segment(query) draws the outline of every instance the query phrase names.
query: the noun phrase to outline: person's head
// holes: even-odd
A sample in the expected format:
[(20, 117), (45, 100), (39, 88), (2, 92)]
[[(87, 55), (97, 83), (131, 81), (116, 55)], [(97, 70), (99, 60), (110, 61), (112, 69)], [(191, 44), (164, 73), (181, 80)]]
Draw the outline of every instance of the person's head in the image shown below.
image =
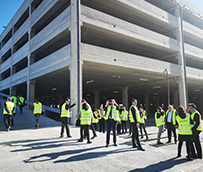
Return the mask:
[(12, 98), (8, 97), (7, 98), (7, 102), (12, 102)]
[(132, 98), (134, 99), (132, 99), (132, 104), (135, 105), (137, 105), (137, 99)]
[(186, 110), (181, 106), (179, 106), (178, 109), (178, 115), (185, 114), (186, 114)]
[(34, 102), (39, 103), (39, 100), (37, 99), (34, 100), (36, 101)]
[(103, 104), (100, 105), (100, 110), (104, 109), (103, 108)]
[(142, 113), (144, 109), (142, 108), (144, 107), (140, 107), (140, 110)]
[(169, 111), (172, 111), (173, 110), (173, 106), (171, 105), (169, 105), (168, 108)]
[(82, 99), (81, 103), (84, 104), (86, 103), (86, 100), (84, 99)]
[(96, 109), (93, 111), (96, 113), (99, 111)]
[(157, 109), (157, 112), (161, 112), (162, 110), (161, 106), (160, 108), (159, 106)]
[(109, 103), (111, 106), (114, 105), (114, 99), (111, 99), (110, 98)]
[(123, 107), (123, 111), (127, 110), (126, 109), (126, 107)]
[(90, 109), (89, 108), (85, 102), (82, 106), (82, 109), (86, 110)]
[(189, 112), (191, 113), (196, 110), (196, 105), (193, 103), (189, 103)]
[(68, 105), (70, 102), (70, 98), (66, 98), (65, 101)]

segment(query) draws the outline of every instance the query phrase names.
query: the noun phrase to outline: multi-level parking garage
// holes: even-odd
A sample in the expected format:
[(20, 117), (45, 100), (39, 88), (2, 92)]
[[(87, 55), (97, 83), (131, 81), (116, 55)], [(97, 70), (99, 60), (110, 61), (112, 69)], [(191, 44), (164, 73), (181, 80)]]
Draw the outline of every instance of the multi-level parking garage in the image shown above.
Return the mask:
[[(80, 101), (83, 97), (89, 101), (93, 107), (98, 107), (100, 103), (104, 103), (109, 98), (115, 98), (117, 102), (129, 107), (130, 97), (136, 97), (141, 104), (152, 114), (158, 105), (162, 105), (166, 108), (168, 101), (168, 92), (166, 72), (168, 72), (170, 89), (170, 103), (176, 106), (182, 105), (186, 107), (188, 101), (194, 102), (203, 110), (201, 106), (203, 90), (202, 88), (203, 80), (203, 24), (201, 16), (203, 12), (197, 9), (183, 0), (177, 1), (183, 5), (182, 9), (176, 2), (169, 0), (82, 0), (26, 0), (2, 33), (0, 39), (1, 45), (0, 49), (1, 61), (0, 70), (1, 72), (0, 91), (6, 94), (21, 94), (31, 101), (38, 97), (45, 104), (55, 106), (61, 103), (66, 96), (70, 95), (72, 102), (76, 100)], [(74, 108), (74, 117), (80, 108), (78, 104), (78, 108)]]

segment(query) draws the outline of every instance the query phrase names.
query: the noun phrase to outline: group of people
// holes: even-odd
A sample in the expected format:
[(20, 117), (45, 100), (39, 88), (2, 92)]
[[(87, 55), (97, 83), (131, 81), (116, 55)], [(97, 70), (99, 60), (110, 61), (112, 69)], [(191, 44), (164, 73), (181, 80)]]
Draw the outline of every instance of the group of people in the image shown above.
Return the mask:
[[(199, 136), (202, 128), (201, 125), (201, 117), (200, 113), (196, 110), (196, 106), (194, 103), (190, 103), (189, 106), (189, 111), (187, 112), (182, 106), (178, 107), (177, 111), (173, 108), (172, 104), (168, 106), (168, 110), (166, 112), (160, 107), (157, 108), (157, 112), (155, 114), (155, 119), (156, 125), (158, 128), (157, 144), (164, 144), (160, 141), (161, 137), (161, 134), (166, 130), (165, 127), (167, 128), (168, 134), (168, 141), (165, 143), (170, 143), (171, 141), (172, 133), (173, 133), (175, 145), (177, 142), (176, 128), (178, 128), (178, 141), (179, 139), (178, 148), (178, 153), (177, 157), (181, 157), (181, 149), (184, 141), (186, 142), (187, 158), (188, 161), (190, 161), (194, 159), (194, 158), (198, 158), (202, 159), (202, 150)], [(196, 152), (195, 150), (196, 147)]]
[[(140, 128), (141, 134), (141, 138), (143, 138), (143, 134), (142, 130), (144, 130), (147, 140), (148, 136), (145, 126), (145, 120), (147, 119), (147, 115), (146, 111), (141, 107), (138, 111), (137, 104), (137, 100), (132, 98), (132, 104), (128, 112), (125, 107), (121, 108), (119, 106), (114, 99), (108, 100), (105, 106), (101, 105), (99, 109), (92, 110), (91, 106), (83, 98), (82, 102), (82, 109), (79, 115), (80, 127), (80, 139), (77, 141), (82, 143), (84, 138), (87, 138), (87, 144), (91, 143), (90, 138), (89, 129), (91, 127), (93, 134), (92, 140), (97, 136), (96, 131), (99, 123), (99, 131), (105, 133), (105, 125), (107, 126), (106, 137), (106, 146), (108, 149), (110, 142), (110, 135), (111, 129), (113, 132), (113, 145), (117, 147), (117, 135), (127, 133), (127, 122), (129, 118), (130, 124), (130, 135), (132, 131), (132, 147), (140, 150), (145, 151), (142, 147), (139, 139), (138, 128)], [(71, 137), (70, 132), (69, 126), (70, 116), (69, 110), (76, 105), (76, 101), (74, 104), (70, 105), (70, 100), (71, 99), (67, 98), (64, 103), (61, 107), (61, 118), (62, 124), (60, 137), (64, 137), (64, 129), (66, 127), (67, 137)], [(122, 133), (121, 130), (121, 125), (122, 127)]]
[(20, 94), (18, 97), (14, 96), (8, 97), (5, 103), (4, 102), (3, 117), (4, 115), (3, 119), (6, 129), (7, 133), (14, 124), (14, 120), (13, 119), (16, 114), (17, 110), (17, 105), (19, 106), (20, 110), (20, 114), (22, 114), (23, 107), (25, 103), (25, 99)]

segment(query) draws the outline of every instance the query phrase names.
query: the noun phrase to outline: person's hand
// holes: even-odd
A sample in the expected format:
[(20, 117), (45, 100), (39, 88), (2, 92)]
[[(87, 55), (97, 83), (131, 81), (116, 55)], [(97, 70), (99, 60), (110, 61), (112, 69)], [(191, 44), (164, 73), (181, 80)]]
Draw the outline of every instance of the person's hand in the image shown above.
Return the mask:
[(12, 114), (10, 111), (9, 115), (11, 116)]
[(75, 102), (76, 105), (77, 101), (77, 99)]
[(179, 127), (177, 126), (176, 124), (175, 128)]
[(137, 122), (136, 126), (137, 124), (137, 128), (139, 128), (139, 124)]

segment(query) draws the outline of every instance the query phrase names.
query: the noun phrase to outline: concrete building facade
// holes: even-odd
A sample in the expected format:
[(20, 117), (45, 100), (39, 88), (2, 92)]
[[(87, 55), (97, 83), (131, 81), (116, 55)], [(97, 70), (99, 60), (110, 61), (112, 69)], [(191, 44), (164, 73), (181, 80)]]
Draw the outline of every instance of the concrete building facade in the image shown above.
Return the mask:
[[(202, 87), (203, 81), (203, 24), (202, 20), (203, 12), (183, 0), (174, 1), (170, 0), (82, 0), (25, 0), (20, 8), (0, 36), (0, 40), (1, 44), (0, 49), (0, 92), (12, 95), (24, 95), (28, 101), (34, 101), (35, 98), (39, 98), (44, 104), (56, 107), (63, 102), (66, 97), (70, 95), (72, 103), (76, 100), (79, 102), (84, 98), (94, 107), (98, 108), (100, 103), (104, 103), (108, 98), (115, 98), (119, 104), (129, 107), (131, 97), (138, 98), (138, 106), (144, 106), (150, 114), (153, 114), (156, 107), (161, 105), (166, 108), (168, 103), (168, 93), (170, 94), (169, 103), (173, 104), (176, 108), (180, 105), (187, 107), (187, 102), (194, 102), (201, 108), (203, 91)], [(73, 108), (73, 123), (81, 107), (78, 102), (77, 108)], [(168, 73), (169, 79), (169, 86), (168, 88), (166, 73)], [(180, 7), (177, 2), (182, 5)]]

